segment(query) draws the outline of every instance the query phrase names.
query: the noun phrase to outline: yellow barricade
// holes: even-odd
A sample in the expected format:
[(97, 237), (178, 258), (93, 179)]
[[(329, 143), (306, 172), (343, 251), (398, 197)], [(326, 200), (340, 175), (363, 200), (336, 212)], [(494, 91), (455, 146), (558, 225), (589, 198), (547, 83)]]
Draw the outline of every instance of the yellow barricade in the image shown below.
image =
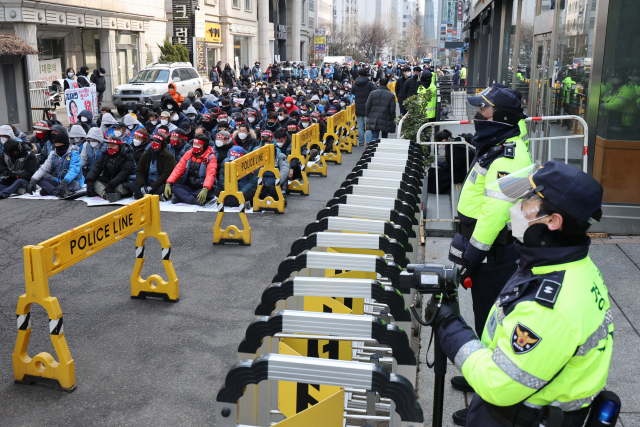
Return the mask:
[[(253, 211), (272, 210), (284, 213), (284, 199), (279, 185), (277, 183), (276, 188), (279, 200), (275, 200), (269, 196), (261, 200), (259, 196), (262, 189), (262, 177), (266, 171), (274, 173), (277, 182), (280, 178), (279, 170), (275, 168), (275, 148), (273, 144), (269, 144), (238, 159), (225, 164), (225, 187), (218, 199), (218, 213), (213, 229), (213, 244), (223, 244), (229, 242), (235, 242), (245, 245), (251, 245), (251, 230), (245, 212), (245, 197), (238, 188), (238, 180), (259, 168), (258, 177), (258, 186), (253, 201)], [(223, 230), (221, 225), (224, 214), (224, 199), (228, 196), (234, 196), (238, 200), (240, 212), (240, 219), (244, 228), (240, 230), (236, 225), (230, 225)]]
[(346, 141), (353, 146), (357, 146), (357, 139), (358, 135), (357, 130), (357, 119), (355, 115), (355, 104), (346, 107), (345, 112), (346, 122), (348, 132), (346, 136)]
[[(339, 121), (344, 118), (344, 114), (345, 113), (341, 112), (327, 118), (327, 128), (326, 132), (324, 136), (324, 140), (325, 146), (328, 146), (328, 141), (330, 137), (333, 138), (333, 146), (332, 150), (325, 153), (327, 163), (328, 162), (332, 162), (336, 164), (341, 164), (342, 159), (341, 146), (340, 142), (340, 138), (336, 131), (336, 124), (341, 122)], [(339, 126), (337, 130), (339, 131)]]
[(387, 86), (390, 91), (394, 94), (397, 103), (397, 96), (395, 96), (395, 92), (396, 83), (395, 81), (393, 82), (389, 82)]
[[(298, 159), (301, 165), (301, 180), (292, 180), (288, 185), (288, 192), (309, 195), (309, 186), (308, 175), (312, 173), (319, 174), (323, 176), (327, 176), (327, 166), (324, 154), (326, 147), (323, 141), (320, 141), (320, 128), (318, 124), (314, 124), (308, 128), (293, 135), (291, 146), (291, 153), (288, 157), (289, 164), (294, 158)], [(313, 145), (318, 147), (320, 162), (314, 164), (307, 168), (307, 165), (310, 159), (310, 155), (302, 156), (302, 148), (306, 146), (308, 152)]]
[[(130, 280), (132, 298), (161, 297), (164, 301), (177, 302), (179, 298), (179, 285), (171, 259), (171, 246), (168, 236), (162, 232), (158, 196), (147, 195), (143, 198), (117, 210), (43, 242), (23, 248), (24, 258), (26, 293), (19, 297), (17, 308), (17, 321), (18, 333), (13, 355), (14, 378), (16, 382), (27, 383), (57, 381), (62, 390), (71, 391), (76, 389), (74, 363), (64, 336), (62, 311), (57, 298), (50, 296), (48, 278), (85, 259), (140, 229), (136, 241), (136, 260)], [(60, 362), (56, 362), (51, 354), (42, 352), (32, 358), (28, 356), (27, 350), (31, 334), (30, 308), (33, 303), (39, 304), (46, 310), (49, 317), (50, 338)], [(155, 237), (162, 245), (162, 262), (169, 281), (155, 274), (143, 280), (140, 275), (145, 259), (145, 242), (148, 237)]]

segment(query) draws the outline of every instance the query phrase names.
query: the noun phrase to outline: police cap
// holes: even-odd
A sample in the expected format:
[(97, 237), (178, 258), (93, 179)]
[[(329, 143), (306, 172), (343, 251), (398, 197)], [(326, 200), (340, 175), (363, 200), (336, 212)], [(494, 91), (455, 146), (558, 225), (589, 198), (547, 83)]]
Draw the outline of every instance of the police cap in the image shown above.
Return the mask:
[(484, 90), (476, 96), (467, 97), (468, 102), (472, 105), (478, 107), (483, 107), (492, 106), (498, 108), (509, 108), (514, 109), (521, 108), (521, 102), (512, 91), (496, 85), (496, 84)]

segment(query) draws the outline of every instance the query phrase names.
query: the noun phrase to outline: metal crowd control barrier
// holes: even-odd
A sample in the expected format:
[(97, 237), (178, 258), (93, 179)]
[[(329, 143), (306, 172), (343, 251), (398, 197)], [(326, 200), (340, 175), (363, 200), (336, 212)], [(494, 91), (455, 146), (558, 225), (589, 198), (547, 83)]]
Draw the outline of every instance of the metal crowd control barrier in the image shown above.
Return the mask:
[(412, 185), (403, 181), (382, 178), (360, 177), (356, 177), (351, 179), (346, 180), (341, 184), (341, 188), (334, 193), (334, 198), (346, 193), (344, 190), (350, 186), (357, 185), (367, 186), (390, 187), (396, 188), (401, 190), (405, 193), (414, 197), (416, 201), (420, 201), (420, 196), (419, 189)]
[(422, 188), (422, 181), (401, 171), (390, 171), (375, 169), (359, 169), (348, 174), (346, 180), (352, 180), (359, 177), (368, 178), (375, 178), (396, 180), (413, 186), (416, 188)]
[(399, 172), (404, 173), (416, 181), (422, 180), (423, 176), (421, 173), (414, 169), (409, 165), (405, 165), (398, 163), (386, 163), (382, 160), (373, 162), (362, 162), (356, 165), (352, 171), (353, 172), (347, 176), (354, 176), (359, 170), (364, 169), (383, 171)]
[[(281, 282), (270, 284), (263, 292), (260, 303), (255, 311), (255, 315), (268, 316), (290, 297), (320, 297), (372, 299), (388, 307), (388, 312), (393, 318), (395, 324), (406, 330), (411, 328), (411, 315), (405, 304), (402, 294), (392, 287), (382, 285), (380, 281), (367, 279), (309, 277), (294, 277)], [(287, 308), (286, 304), (283, 309)]]
[(317, 220), (330, 217), (363, 218), (376, 220), (389, 221), (400, 226), (408, 234), (409, 238), (416, 238), (416, 233), (412, 226), (412, 221), (410, 217), (393, 209), (355, 205), (341, 204), (336, 204), (329, 208), (325, 208), (319, 211), (316, 217)]
[(284, 281), (300, 270), (307, 268), (339, 270), (344, 270), (376, 273), (387, 279), (395, 287), (398, 283), (398, 279), (402, 268), (394, 262), (388, 261), (382, 257), (374, 255), (366, 255), (339, 253), (317, 252), (308, 252), (297, 256), (288, 257), (283, 260), (278, 267), (278, 272), (272, 280), (272, 283)]
[(376, 146), (371, 145), (366, 148), (363, 154), (365, 153), (369, 155), (377, 153), (384, 154), (397, 154), (401, 153), (409, 156), (415, 161), (424, 163), (424, 153), (420, 150), (414, 150), (413, 147), (409, 146), (393, 147), (393, 146), (382, 144), (384, 145)]
[[(416, 209), (419, 204), (419, 197), (397, 187), (399, 183), (388, 180), (378, 180), (367, 182), (367, 180), (363, 180), (363, 182), (359, 184), (355, 183), (354, 184), (342, 187), (334, 193), (334, 198), (338, 198), (344, 195), (348, 194), (379, 197), (386, 197), (396, 198), (412, 206)], [(368, 183), (372, 185), (365, 185)]]
[(401, 152), (401, 150), (406, 150), (410, 152), (415, 156), (424, 157), (421, 146), (411, 141), (407, 140), (393, 139), (395, 140), (387, 139), (381, 139), (383, 140), (372, 141), (366, 149), (388, 149), (394, 150), (397, 152)]
[[(158, 196), (149, 195), (128, 205), (36, 245), (23, 247), (24, 258), (26, 293), (19, 297), (16, 313), (18, 332), (13, 355), (14, 378), (17, 383), (57, 383), (64, 391), (73, 391), (76, 387), (74, 363), (64, 336), (63, 314), (57, 298), (50, 296), (48, 278), (85, 259), (140, 229), (136, 241), (136, 260), (130, 280), (132, 298), (158, 297), (168, 302), (177, 302), (179, 298), (179, 285), (171, 259), (171, 245), (167, 234), (162, 232)], [(28, 356), (27, 350), (31, 334), (30, 308), (33, 303), (39, 304), (46, 310), (49, 317), (50, 338), (60, 361), (56, 362), (51, 354), (42, 352), (32, 358)], [(145, 259), (145, 240), (150, 237), (156, 238), (162, 246), (162, 262), (169, 281), (164, 281), (160, 275), (154, 274), (145, 279), (140, 276)]]
[[(238, 180), (246, 175), (259, 169), (258, 174), (258, 186), (253, 201), (254, 211), (269, 210), (284, 213), (284, 200), (279, 183), (281, 178), (279, 170), (275, 168), (275, 148), (273, 144), (269, 144), (234, 161), (227, 163), (225, 167), (225, 188), (218, 198), (218, 212), (213, 229), (213, 244), (222, 244), (230, 242), (235, 242), (245, 245), (251, 245), (251, 230), (245, 212), (245, 197), (238, 188)], [(230, 225), (223, 230), (221, 225), (225, 210), (224, 199), (228, 196), (235, 196), (239, 202), (240, 218), (244, 229), (240, 230), (236, 225)], [(276, 180), (276, 189), (278, 197), (278, 202), (268, 195), (265, 199), (260, 199), (263, 175), (266, 171), (274, 173)]]
[(370, 153), (363, 153), (361, 159), (357, 162), (356, 166), (360, 165), (367, 162), (374, 163), (401, 164), (408, 165), (413, 169), (423, 174), (424, 174), (424, 162), (418, 161), (408, 154), (391, 154), (384, 152)]
[[(582, 171), (587, 172), (588, 136), (588, 125), (580, 116), (545, 116), (543, 117), (530, 117), (526, 119), (526, 123), (539, 123), (560, 120), (577, 120), (583, 127), (584, 131), (584, 135), (567, 135), (544, 137), (537, 137), (529, 138), (530, 144), (529, 151), (533, 154), (531, 160), (543, 162), (553, 159), (551, 152), (551, 142), (565, 140), (564, 153), (564, 162), (570, 165), (569, 150), (569, 139), (582, 139), (583, 143), (581, 149), (581, 165)], [(434, 168), (435, 172), (436, 200), (436, 218), (427, 219), (428, 222), (459, 222), (456, 218), (456, 197), (451, 197), (451, 217), (444, 219), (440, 217), (439, 183), (438, 168)], [(441, 125), (443, 126), (464, 125), (474, 124), (473, 120), (459, 121), (434, 122), (422, 124), (417, 133), (416, 139), (419, 140), (424, 129)], [(437, 152), (437, 145), (449, 145), (453, 160), (453, 145), (463, 145), (470, 147), (472, 146), (464, 141), (454, 141), (440, 142), (436, 143), (434, 140), (434, 133), (432, 130), (431, 135), (431, 141), (423, 143), (421, 145), (432, 145), (433, 152)], [(451, 184), (451, 190), (455, 189), (453, 166), (452, 161), (450, 166)], [(423, 204), (427, 202), (426, 191), (423, 191)], [(469, 164), (469, 154), (467, 149), (467, 164)], [(543, 146), (545, 141), (547, 142), (546, 147)], [(427, 209), (422, 212), (426, 215)]]
[(328, 201), (326, 206), (329, 208), (335, 205), (348, 205), (361, 206), (365, 208), (370, 207), (374, 208), (379, 207), (394, 210), (407, 216), (414, 225), (418, 225), (418, 221), (415, 215), (419, 212), (416, 212), (416, 207), (410, 205), (405, 202), (394, 197), (384, 197), (366, 196), (354, 194), (346, 194)]
[[(423, 425), (423, 412), (415, 398), (414, 387), (410, 381), (400, 375), (391, 374), (377, 364), (335, 360), (330, 360), (275, 354), (268, 354), (236, 363), (227, 374), (225, 385), (218, 394), (216, 400), (216, 422), (221, 427), (235, 427), (238, 416), (237, 402), (244, 394), (250, 384), (257, 384), (259, 392), (261, 382), (266, 380), (277, 381), (291, 381), (306, 384), (316, 384), (370, 390), (377, 392), (383, 397), (389, 398), (394, 404), (391, 413), (390, 427), (417, 427)], [(290, 424), (286, 421), (275, 425), (339, 427), (343, 425), (343, 408), (344, 404), (342, 392), (338, 392), (331, 405), (324, 404), (328, 399), (299, 414), (294, 423)], [(259, 415), (262, 408), (258, 407)]]
[(288, 256), (297, 256), (303, 252), (317, 247), (332, 248), (341, 248), (362, 249), (379, 252), (393, 256), (394, 262), (404, 268), (410, 262), (406, 255), (406, 250), (399, 242), (382, 234), (370, 234), (327, 232), (318, 232), (300, 238), (292, 244), (290, 252)]

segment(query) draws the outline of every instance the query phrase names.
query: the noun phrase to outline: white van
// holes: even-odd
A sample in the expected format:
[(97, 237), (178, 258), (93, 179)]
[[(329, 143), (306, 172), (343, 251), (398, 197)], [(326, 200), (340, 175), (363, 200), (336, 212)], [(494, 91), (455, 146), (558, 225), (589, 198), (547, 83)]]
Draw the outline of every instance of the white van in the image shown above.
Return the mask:
[(327, 63), (334, 64), (336, 61), (340, 64), (346, 64), (353, 65), (353, 61), (352, 57), (348, 56), (325, 56), (321, 64)]

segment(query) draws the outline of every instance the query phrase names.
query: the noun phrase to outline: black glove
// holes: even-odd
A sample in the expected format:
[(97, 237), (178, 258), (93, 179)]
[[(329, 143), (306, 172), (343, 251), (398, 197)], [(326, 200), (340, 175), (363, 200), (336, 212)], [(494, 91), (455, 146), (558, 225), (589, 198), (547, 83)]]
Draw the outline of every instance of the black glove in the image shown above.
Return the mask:
[(105, 192), (105, 194), (112, 193), (114, 193), (115, 192), (113, 188), (109, 185), (107, 185), (104, 190)]
[(97, 194), (94, 189), (94, 183), (92, 182), (86, 182), (86, 188), (87, 196), (92, 197), (96, 196)]
[(60, 198), (65, 198), (68, 194), (67, 187), (68, 189), (68, 183), (67, 181), (63, 179), (58, 186), (55, 192), (55, 195)]
[(473, 134), (469, 133), (464, 133), (459, 135), (468, 143), (471, 143), (471, 141), (473, 138)]
[(471, 276), (474, 274), (475, 270), (476, 269), (467, 265), (463, 265), (460, 270), (460, 283), (463, 287), (467, 289), (471, 288), (472, 284), (472, 280)]
[(36, 181), (30, 181), (26, 189), (26, 192), (30, 194), (33, 194), (36, 186)]
[(426, 308), (425, 315), (429, 320), (435, 316), (431, 327), (436, 330), (449, 318), (453, 316), (459, 315), (459, 305), (457, 299), (446, 299), (442, 301), (440, 307), (438, 307), (439, 301), (439, 297), (433, 295), (429, 301)]

